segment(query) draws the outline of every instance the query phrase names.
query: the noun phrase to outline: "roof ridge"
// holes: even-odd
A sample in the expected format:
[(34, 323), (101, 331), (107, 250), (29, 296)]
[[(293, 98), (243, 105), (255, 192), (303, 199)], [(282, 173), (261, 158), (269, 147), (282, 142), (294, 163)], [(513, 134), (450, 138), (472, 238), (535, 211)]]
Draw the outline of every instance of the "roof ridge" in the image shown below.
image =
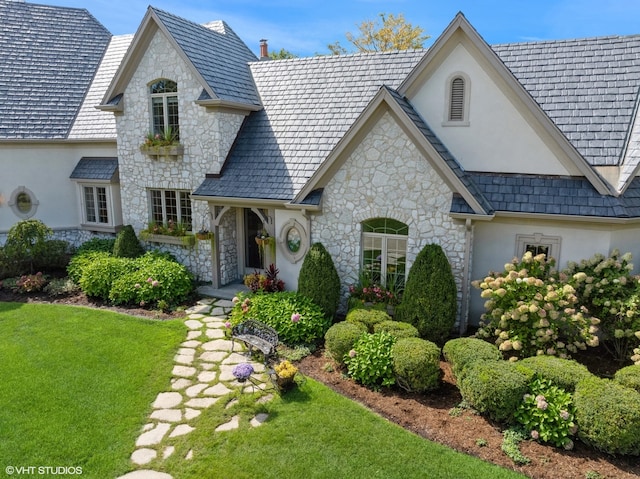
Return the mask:
[(521, 45), (523, 46), (551, 44), (566, 44), (590, 42), (590, 43), (601, 42), (607, 40), (632, 39), (640, 39), (640, 33), (635, 34), (621, 35), (614, 34), (588, 37), (571, 38), (561, 39), (545, 39), (516, 42), (510, 42), (490, 44), (491, 48), (506, 47), (511, 47)]

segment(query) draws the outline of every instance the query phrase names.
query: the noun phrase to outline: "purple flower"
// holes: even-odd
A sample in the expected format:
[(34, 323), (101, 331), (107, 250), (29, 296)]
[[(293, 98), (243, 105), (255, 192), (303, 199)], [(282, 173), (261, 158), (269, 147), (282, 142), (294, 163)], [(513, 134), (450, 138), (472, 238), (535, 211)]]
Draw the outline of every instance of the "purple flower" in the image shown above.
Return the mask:
[(291, 321), (295, 323), (299, 322), (301, 318), (301, 315), (298, 313), (293, 313), (291, 317)]
[(233, 376), (237, 378), (241, 382), (249, 378), (254, 371), (254, 369), (252, 365), (248, 363), (240, 363), (233, 368), (232, 372)]
[(154, 280), (153, 280), (151, 284), (152, 284), (152, 287), (158, 287), (160, 283), (158, 282), (160, 281)]
[(224, 326), (229, 329), (229, 327), (230, 329), (232, 325), (231, 324), (231, 323), (228, 321), (224, 323)]

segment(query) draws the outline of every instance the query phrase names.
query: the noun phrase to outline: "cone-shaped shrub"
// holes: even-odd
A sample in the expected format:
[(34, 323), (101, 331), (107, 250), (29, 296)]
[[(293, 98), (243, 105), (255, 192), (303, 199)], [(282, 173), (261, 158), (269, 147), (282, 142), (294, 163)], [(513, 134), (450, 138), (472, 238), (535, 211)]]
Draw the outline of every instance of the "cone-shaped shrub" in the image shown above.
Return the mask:
[(144, 254), (145, 250), (141, 245), (131, 225), (125, 225), (119, 232), (116, 238), (113, 250), (113, 256), (117, 257), (136, 258)]
[(321, 243), (314, 243), (306, 255), (300, 270), (298, 282), (298, 293), (309, 298), (322, 309), (327, 318), (333, 319), (336, 313), (338, 307), (340, 296), (340, 280), (332, 258)]
[(441, 247), (435, 244), (429, 244), (423, 248), (416, 258), (409, 272), (401, 302), (395, 309), (396, 319), (414, 325), (418, 330), (421, 337), (441, 345), (445, 342), (454, 326), (456, 318), (457, 300), (457, 289), (451, 267)]

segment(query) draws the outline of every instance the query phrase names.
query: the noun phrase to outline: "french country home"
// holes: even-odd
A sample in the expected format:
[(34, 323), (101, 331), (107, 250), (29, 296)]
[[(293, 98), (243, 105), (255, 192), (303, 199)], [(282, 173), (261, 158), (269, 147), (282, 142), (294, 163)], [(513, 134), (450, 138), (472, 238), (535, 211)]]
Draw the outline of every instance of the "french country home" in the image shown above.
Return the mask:
[[(131, 224), (145, 245), (170, 251), (200, 279), (218, 287), (240, 281), (244, 275), (273, 262), (289, 289), (296, 289), (300, 266), (311, 243), (321, 242), (331, 254), (342, 281), (344, 296), (361, 271), (375, 271), (380, 283), (401, 285), (418, 252), (429, 242), (441, 245), (451, 264), (459, 290), (459, 330), (478, 322), (484, 303), (470, 283), (527, 251), (553, 256), (559, 265), (616, 249), (640, 257), (640, 116), (640, 35), (489, 45), (460, 12), (428, 49), (278, 60), (269, 60), (266, 40), (253, 52), (223, 20), (199, 24), (150, 6), (134, 36), (113, 36), (85, 10), (37, 5), (17, 0), (0, 0), (0, 238), (21, 218), (38, 218), (54, 229), (57, 236), (77, 244), (95, 235), (114, 235), (121, 226)], [(183, 228), (184, 238), (163, 234), (168, 228)]]

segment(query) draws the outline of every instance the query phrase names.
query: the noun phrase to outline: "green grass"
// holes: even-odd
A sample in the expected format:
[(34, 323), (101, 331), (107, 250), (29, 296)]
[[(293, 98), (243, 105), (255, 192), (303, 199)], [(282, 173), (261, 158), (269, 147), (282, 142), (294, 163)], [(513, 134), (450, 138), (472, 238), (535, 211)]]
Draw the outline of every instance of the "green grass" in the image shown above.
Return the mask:
[(135, 318), (110, 312), (74, 307), (11, 303), (0, 303), (0, 471), (7, 466), (67, 466), (82, 467), (82, 478), (110, 478), (130, 470), (130, 456), (141, 427), (146, 422), (152, 402), (158, 392), (167, 388), (172, 370), (173, 353), (185, 337), (185, 327), (181, 321), (160, 322)]
[[(155, 322), (97, 310), (59, 306), (0, 303), (0, 470), (7, 466), (82, 466), (82, 478), (114, 478), (134, 468), (129, 460), (142, 425), (146, 423), (152, 400), (169, 385), (174, 352), (187, 333), (181, 321)], [(175, 479), (242, 478), (341, 478), (358, 479), (427, 477), (431, 479), (523, 478), (516, 473), (459, 453), (414, 435), (309, 378), (296, 389), (266, 404), (257, 404), (253, 395), (243, 395), (235, 406), (225, 409), (227, 401), (219, 401), (191, 423), (196, 429), (188, 435), (169, 439), (162, 445), (175, 445), (175, 454), (163, 461), (158, 459), (143, 467), (171, 473)], [(215, 433), (214, 429), (237, 414), (241, 416), (241, 428), (232, 432)], [(269, 420), (261, 427), (251, 428), (248, 421), (258, 412), (269, 412)], [(190, 450), (195, 454), (192, 460), (183, 459)]]
[[(188, 437), (176, 438), (174, 455), (162, 464), (154, 464), (160, 469), (180, 479), (227, 478), (267, 478), (290, 479), (337, 478), (362, 479), (423, 478), (435, 479), (524, 478), (516, 473), (459, 453), (411, 433), (371, 412), (363, 407), (335, 393), (320, 383), (307, 379), (303, 385), (262, 406), (256, 406), (253, 398), (247, 396), (230, 409), (225, 409), (226, 401), (217, 403), (198, 418), (196, 428)], [(227, 421), (236, 414), (241, 415), (240, 428), (236, 431), (213, 433), (215, 427)], [(257, 411), (270, 413), (268, 420), (259, 428), (250, 428), (249, 421)], [(195, 457), (190, 462), (183, 459), (191, 448)]]

